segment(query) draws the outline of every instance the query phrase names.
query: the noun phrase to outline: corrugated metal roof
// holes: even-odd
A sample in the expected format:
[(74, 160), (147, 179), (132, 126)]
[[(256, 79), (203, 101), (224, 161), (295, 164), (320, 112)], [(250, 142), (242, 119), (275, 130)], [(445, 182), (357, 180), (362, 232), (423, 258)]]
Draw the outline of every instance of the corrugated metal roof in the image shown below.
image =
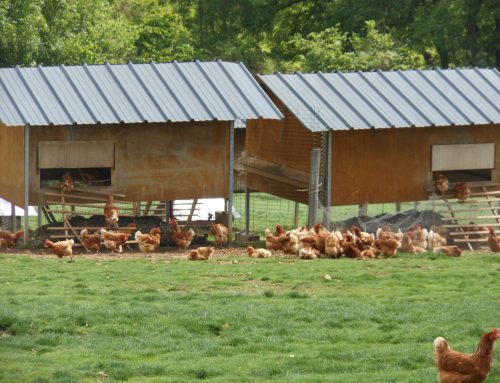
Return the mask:
[(28, 124), (36, 126), (54, 125), (162, 122), (169, 121), (174, 122), (219, 120), (226, 121), (264, 118), (281, 119), (282, 115), (242, 63), (231, 63), (218, 60), (213, 62), (161, 63), (112, 65), (107, 63), (103, 65), (61, 66), (53, 67), (0, 68), (0, 122), (8, 126), (22, 126)]
[(314, 131), (374, 128), (403, 127), (414, 127), (500, 123), (500, 73), (495, 69), (483, 69), (474, 68), (467, 69), (388, 71), (340, 73), (285, 74), (259, 75), (263, 82), (309, 130)]

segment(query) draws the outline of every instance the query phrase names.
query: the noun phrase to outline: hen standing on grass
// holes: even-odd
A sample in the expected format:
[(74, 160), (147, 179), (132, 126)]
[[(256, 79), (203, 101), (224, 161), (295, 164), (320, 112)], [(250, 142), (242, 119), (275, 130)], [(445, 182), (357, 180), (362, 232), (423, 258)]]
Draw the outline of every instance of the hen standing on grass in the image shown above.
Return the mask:
[(439, 337), (434, 340), (435, 352), (435, 363), (438, 370), (438, 378), (440, 383), (481, 383), (485, 381), (489, 373), (492, 366), (493, 356), (493, 345), (496, 339), (500, 338), (500, 333), (495, 327), (493, 330), (483, 335), (475, 352), (471, 354), (466, 354), (452, 350), (444, 338)]
[(72, 247), (74, 243), (74, 240), (72, 239), (67, 240), (63, 241), (53, 242), (47, 239), (46, 238), (44, 245), (46, 248), (50, 248), (53, 253), (60, 259), (65, 256), (69, 256), (71, 263), (73, 260), (73, 256)]
[(194, 237), (195, 233), (193, 229), (185, 230), (181, 230), (175, 218), (170, 218), (171, 232), (171, 237), (178, 247), (183, 249), (185, 251), (190, 245)]
[(20, 238), (24, 235), (24, 231), (19, 231), (15, 233), (14, 234), (8, 231), (0, 230), (0, 248), (3, 248), (8, 249), (13, 246), (16, 245)]
[(141, 252), (147, 254), (152, 253), (159, 247), (161, 239), (161, 231), (159, 227), (151, 229), (149, 234), (144, 234), (137, 230), (135, 234), (135, 239)]
[(488, 239), (488, 243), (489, 247), (492, 252), (500, 252), (500, 237), (496, 236), (495, 231), (493, 227), (488, 227), (489, 235)]

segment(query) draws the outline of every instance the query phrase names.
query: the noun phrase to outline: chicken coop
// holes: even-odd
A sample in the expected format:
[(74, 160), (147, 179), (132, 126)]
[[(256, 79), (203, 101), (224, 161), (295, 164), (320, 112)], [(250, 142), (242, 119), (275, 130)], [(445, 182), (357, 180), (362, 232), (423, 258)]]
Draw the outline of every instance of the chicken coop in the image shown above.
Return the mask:
[(453, 183), (466, 182), (483, 188), (494, 197), (498, 194), (500, 179), (500, 76), (497, 69), (467, 69), (387, 71), (341, 73), (281, 74), (259, 75), (258, 79), (264, 89), (285, 116), (283, 120), (268, 120), (252, 121), (247, 125), (245, 167), (247, 186), (253, 190), (268, 193), (302, 203), (308, 201), (312, 149), (320, 150), (319, 183), (318, 191), (322, 206), (356, 205), (428, 200), (432, 191), (433, 180), (439, 172), (443, 174)]
[[(242, 63), (218, 62), (159, 63), (112, 65), (94, 65), (16, 68), (0, 69), (0, 197), (18, 206), (48, 205), (55, 198), (53, 191), (64, 173), (70, 173), (75, 181), (75, 189), (97, 195), (113, 195), (122, 201), (143, 202), (220, 197), (227, 198), (230, 205), (234, 186), (235, 159), (240, 158), (244, 143), (244, 124), (253, 119), (281, 119), (282, 115)], [(66, 201), (70, 205), (72, 196), (68, 195)]]

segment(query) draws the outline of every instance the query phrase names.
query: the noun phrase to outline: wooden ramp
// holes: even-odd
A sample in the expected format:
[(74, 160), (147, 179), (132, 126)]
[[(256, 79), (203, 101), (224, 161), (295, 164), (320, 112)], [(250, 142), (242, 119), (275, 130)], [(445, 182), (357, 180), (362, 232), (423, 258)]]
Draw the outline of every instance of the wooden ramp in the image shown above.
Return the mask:
[[(47, 228), (50, 232), (49, 239), (54, 240), (61, 240), (74, 239), (79, 242), (74, 246), (82, 246), (82, 241), (79, 234), (82, 229), (87, 228), (91, 234), (101, 227), (93, 227), (73, 226), (70, 221), (73, 216), (104, 216), (104, 207), (108, 195), (114, 196), (114, 202), (119, 212), (119, 217), (135, 217), (156, 216), (168, 223), (169, 212), (168, 202), (157, 201), (135, 202), (126, 201), (123, 194), (104, 192), (75, 187), (70, 193), (63, 193), (57, 188), (51, 188), (45, 192), (46, 204), (42, 210), (45, 217), (49, 224)], [(193, 216), (199, 209), (199, 201), (195, 199), (191, 201), (177, 201), (173, 203), (172, 212), (179, 221), (180, 225), (192, 223)], [(57, 226), (56, 222), (63, 222), (63, 226)], [(129, 229), (126, 227), (118, 227), (117, 230)], [(131, 240), (126, 243), (137, 243)]]
[[(120, 216), (134, 217), (133, 208), (130, 203), (124, 200), (125, 195), (121, 194), (88, 190), (88, 189), (75, 188), (69, 193), (64, 193), (59, 190), (54, 188), (45, 192), (46, 200), (46, 204), (43, 208), (43, 212), (49, 223), (48, 229), (51, 233), (48, 238), (55, 240), (61, 240), (74, 239), (78, 241), (74, 246), (82, 246), (82, 241), (79, 234), (83, 228), (87, 228), (91, 233), (100, 227), (80, 227), (72, 226), (70, 222), (71, 218), (75, 216), (92, 215), (102, 215), (104, 218), (104, 207), (108, 195), (114, 196), (114, 203), (120, 204), (119, 208)], [(56, 223), (55, 214), (62, 215), (63, 226), (50, 226), (50, 223)], [(129, 241), (126, 243), (135, 243), (135, 241)], [(119, 227), (118, 230), (126, 228)], [(130, 206), (123, 206), (125, 204)]]
[(470, 250), (474, 250), (474, 245), (486, 245), (489, 233), (487, 229), (488, 226), (495, 228), (496, 233), (500, 233), (500, 184), (485, 182), (472, 182), (467, 184), (471, 191), (471, 196), (463, 203), (458, 202), (452, 190), (454, 185), (450, 184), (450, 190), (445, 198), (434, 193), (430, 197), (433, 201), (434, 212), (438, 213), (443, 216), (443, 227), (447, 228), (456, 243)]

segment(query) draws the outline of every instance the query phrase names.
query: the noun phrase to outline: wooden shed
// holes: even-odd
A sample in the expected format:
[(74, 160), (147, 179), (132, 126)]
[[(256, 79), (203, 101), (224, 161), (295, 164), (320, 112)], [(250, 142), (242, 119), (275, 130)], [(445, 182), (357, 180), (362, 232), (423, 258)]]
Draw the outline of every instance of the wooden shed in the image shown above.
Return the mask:
[(322, 148), (322, 169), (325, 206), (412, 201), (429, 199), (429, 190), (437, 173), (444, 173), (452, 182), (465, 181), (481, 181), (494, 184), (500, 184), (500, 76), (497, 69), (466, 69), (389, 71), (342, 73), (284, 74), (260, 75), (259, 80), (266, 91), (285, 116), (284, 120), (268, 121), (253, 121), (247, 126), (246, 145), (246, 183), (249, 188), (288, 198), (300, 202), (306, 202), (311, 149)]
[(235, 127), (242, 121), (256, 119), (279, 119), (283, 117), (243, 64), (218, 61), (178, 63), (174, 61), (170, 63), (68, 66), (0, 69), (0, 175), (0, 197), (20, 206), (41, 205), (46, 203), (45, 188), (59, 180), (63, 173), (69, 171), (78, 182), (86, 182), (87, 186), (104, 192), (125, 194), (128, 201), (158, 201), (194, 198), (221, 197), (232, 198), (235, 140)]

